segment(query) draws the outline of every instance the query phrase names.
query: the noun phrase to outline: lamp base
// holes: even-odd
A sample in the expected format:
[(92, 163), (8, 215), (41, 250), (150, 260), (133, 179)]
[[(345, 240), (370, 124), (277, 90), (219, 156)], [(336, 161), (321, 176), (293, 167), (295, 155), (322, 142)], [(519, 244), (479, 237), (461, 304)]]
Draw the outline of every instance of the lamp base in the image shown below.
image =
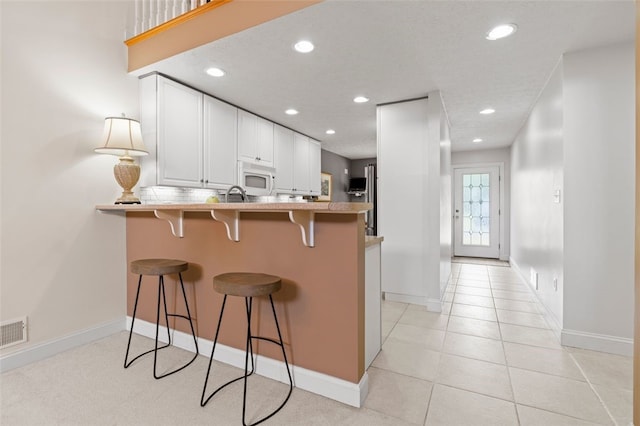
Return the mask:
[(115, 202), (115, 204), (141, 204), (140, 200), (135, 196), (131, 190), (136, 184), (139, 178), (140, 172), (140, 168), (138, 164), (137, 165), (129, 155), (120, 156), (120, 162), (114, 166), (114, 174), (117, 181), (123, 190), (122, 194)]

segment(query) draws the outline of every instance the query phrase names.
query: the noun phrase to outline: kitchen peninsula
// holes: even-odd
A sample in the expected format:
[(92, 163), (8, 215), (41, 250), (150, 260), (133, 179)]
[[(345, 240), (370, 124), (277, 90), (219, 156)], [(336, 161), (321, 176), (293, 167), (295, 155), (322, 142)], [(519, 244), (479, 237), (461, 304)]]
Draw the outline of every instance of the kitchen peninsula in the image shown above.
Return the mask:
[[(365, 248), (380, 243), (381, 239), (365, 238), (364, 212), (372, 208), (370, 203), (310, 203), (250, 203), (103, 205), (95, 207), (102, 212), (124, 212), (126, 219), (127, 262), (142, 258), (176, 258), (190, 262), (189, 270), (183, 274), (197, 334), (202, 342), (199, 349), (204, 356), (209, 356), (222, 299), (212, 288), (213, 275), (236, 271), (259, 272), (281, 276), (283, 287), (274, 297), (289, 361), (293, 366), (295, 386), (359, 407), (367, 394), (367, 367), (371, 357), (365, 357), (365, 341), (371, 330), (366, 324), (372, 314), (379, 331), (379, 275), (377, 279), (377, 314), (370, 309), (365, 320)], [(227, 350), (220, 351), (220, 361), (244, 366), (244, 355), (246, 318), (241, 301), (229, 301), (219, 340)], [(257, 352), (260, 356), (257, 373), (278, 379), (281, 371), (277, 348), (257, 344)], [(142, 286), (138, 315), (144, 322), (155, 323), (156, 289), (154, 285)], [(269, 336), (276, 331), (264, 300), (256, 299), (257, 309), (252, 328), (259, 334)], [(127, 273), (127, 315), (131, 317), (138, 277)], [(184, 308), (175, 299), (176, 293), (168, 286), (168, 304), (179, 311)], [(188, 325), (175, 323), (177, 331), (187, 332)]]

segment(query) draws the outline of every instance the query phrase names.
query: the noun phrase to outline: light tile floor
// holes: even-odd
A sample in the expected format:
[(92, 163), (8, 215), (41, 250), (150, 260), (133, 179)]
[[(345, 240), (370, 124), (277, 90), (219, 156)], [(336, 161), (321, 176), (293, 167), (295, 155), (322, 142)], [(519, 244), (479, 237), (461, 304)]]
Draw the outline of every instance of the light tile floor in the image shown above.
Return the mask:
[[(394, 302), (383, 302), (383, 329), (385, 333), (383, 348), (370, 371), (386, 370), (403, 375), (414, 387), (416, 379), (424, 381), (424, 386), (433, 389), (428, 398), (409, 403), (409, 391), (405, 397), (394, 396), (415, 407), (405, 405), (405, 409), (414, 413), (426, 412), (425, 425), (558, 425), (601, 424), (630, 425), (632, 417), (632, 358), (572, 348), (563, 348), (546, 322), (533, 294), (510, 267), (454, 263), (452, 278), (445, 292), (445, 308), (443, 314), (433, 314), (420, 307)], [(367, 400), (365, 406), (398, 417), (394, 412), (370, 406)], [(397, 377), (395, 383), (401, 393), (404, 388)], [(402, 418), (420, 425), (416, 419)], [(409, 331), (406, 324), (413, 326)]]
[[(551, 426), (570, 425), (630, 425), (632, 413), (632, 358), (560, 346), (554, 334), (547, 326), (529, 290), (509, 267), (453, 263), (453, 278), (447, 288), (443, 313), (428, 312), (421, 306), (383, 301), (383, 348), (370, 369), (370, 392), (363, 408), (357, 409), (296, 388), (282, 412), (263, 424), (268, 425), (391, 425), (468, 426), (495, 425)], [(156, 381), (151, 377), (152, 357), (143, 358), (127, 370), (121, 368), (127, 333), (123, 332), (39, 362), (0, 375), (0, 425), (5, 426), (47, 425), (232, 425), (241, 423), (241, 387), (223, 392), (202, 409), (199, 405), (201, 386), (208, 360), (201, 355), (192, 366), (178, 374)], [(248, 421), (255, 420), (279, 403), (287, 388), (284, 384), (257, 376), (250, 383)], [(239, 370), (215, 362), (218, 379), (237, 376)], [(176, 363), (190, 355), (184, 351), (171, 347), (163, 361)]]

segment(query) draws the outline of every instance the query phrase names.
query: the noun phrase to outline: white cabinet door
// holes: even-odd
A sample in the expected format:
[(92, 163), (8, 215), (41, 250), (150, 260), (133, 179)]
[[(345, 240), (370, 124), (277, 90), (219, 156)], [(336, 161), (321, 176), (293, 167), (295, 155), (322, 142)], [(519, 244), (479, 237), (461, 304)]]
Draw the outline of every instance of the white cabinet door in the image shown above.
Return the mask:
[(257, 152), (258, 164), (266, 166), (272, 167), (274, 163), (274, 123), (259, 117), (257, 119)]
[(237, 108), (214, 98), (204, 95), (204, 139), (203, 143), (204, 163), (204, 186), (212, 188), (224, 188), (236, 184), (237, 178), (236, 146), (237, 142)]
[(309, 138), (300, 134), (296, 133), (294, 135), (294, 146), (293, 153), (294, 161), (293, 165), (294, 183), (293, 187), (296, 194), (305, 195), (309, 195), (310, 191), (309, 180)]
[(257, 162), (257, 116), (243, 110), (238, 110), (238, 160), (247, 161), (253, 163)]
[(260, 165), (273, 167), (274, 140), (274, 130), (273, 123), (269, 121), (243, 110), (238, 110), (238, 159)]
[(279, 125), (275, 125), (274, 130), (274, 165), (276, 169), (276, 175), (275, 184), (276, 192), (283, 193), (291, 193), (294, 187), (293, 167), (294, 163), (293, 157), (294, 137), (294, 132)]
[(162, 77), (158, 77), (158, 131), (157, 138), (158, 184), (189, 187), (200, 187), (201, 185), (203, 163), (202, 158), (202, 113), (203, 95), (199, 92)]
[(321, 187), (321, 146), (319, 142), (313, 140), (309, 140), (309, 157), (308, 161), (309, 179), (309, 183), (310, 195), (316, 196), (320, 195)]

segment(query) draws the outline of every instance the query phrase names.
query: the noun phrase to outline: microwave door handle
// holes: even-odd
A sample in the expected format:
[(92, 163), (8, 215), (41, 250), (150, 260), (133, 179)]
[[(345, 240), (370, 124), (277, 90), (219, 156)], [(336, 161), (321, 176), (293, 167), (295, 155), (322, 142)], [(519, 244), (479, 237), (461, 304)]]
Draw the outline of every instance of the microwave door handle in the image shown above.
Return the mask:
[(270, 180), (269, 181), (269, 194), (267, 195), (272, 195), (274, 187), (275, 176), (271, 173), (269, 173)]

